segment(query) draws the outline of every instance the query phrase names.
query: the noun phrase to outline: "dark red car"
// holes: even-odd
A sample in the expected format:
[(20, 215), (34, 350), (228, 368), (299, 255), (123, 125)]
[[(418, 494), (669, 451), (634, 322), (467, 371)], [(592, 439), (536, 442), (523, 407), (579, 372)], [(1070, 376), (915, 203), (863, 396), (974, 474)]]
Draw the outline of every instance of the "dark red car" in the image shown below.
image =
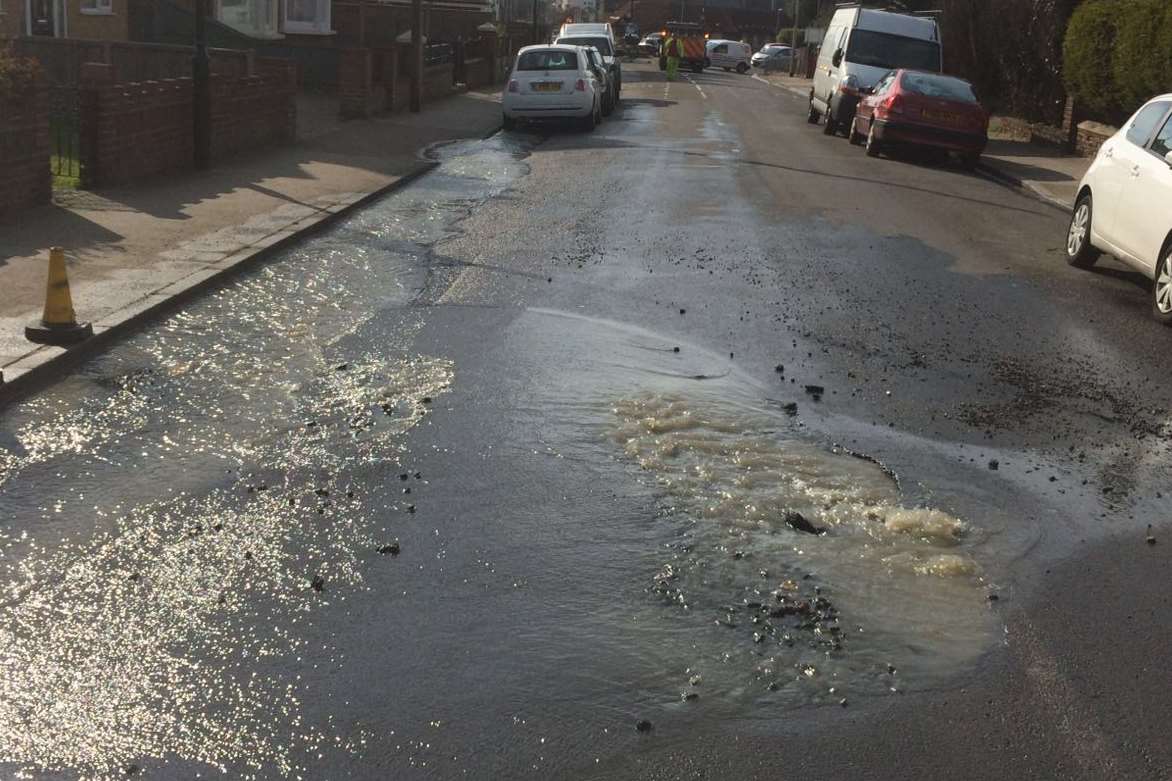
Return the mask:
[(969, 82), (958, 78), (928, 72), (900, 69), (888, 74), (859, 102), (848, 136), (852, 144), (865, 144), (868, 156), (877, 156), (882, 151), (895, 145), (920, 146), (956, 153), (966, 168), (974, 168), (987, 144), (988, 114), (978, 100)]

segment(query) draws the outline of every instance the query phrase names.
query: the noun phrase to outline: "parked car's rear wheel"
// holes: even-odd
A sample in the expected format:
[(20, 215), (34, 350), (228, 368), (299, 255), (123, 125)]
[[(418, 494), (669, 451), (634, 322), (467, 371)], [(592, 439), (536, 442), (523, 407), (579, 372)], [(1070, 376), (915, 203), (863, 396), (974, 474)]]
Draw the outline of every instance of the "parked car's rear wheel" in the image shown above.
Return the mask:
[(881, 143), (877, 138), (875, 132), (875, 124), (872, 122), (866, 138), (866, 154), (870, 157), (878, 157), (883, 149)]
[(1069, 264), (1077, 268), (1088, 269), (1094, 265), (1099, 256), (1099, 252), (1093, 246), (1090, 239), (1093, 214), (1093, 200), (1089, 192), (1082, 195), (1076, 203), (1071, 219), (1066, 247), (1066, 257)]
[(1153, 289), (1153, 313), (1156, 319), (1166, 325), (1172, 325), (1172, 267), (1172, 243), (1165, 246), (1162, 252), (1162, 258), (1158, 264)]
[(506, 115), (502, 115), (502, 126), (504, 130), (509, 131), (514, 130), (517, 124), (515, 119)]
[(744, 62), (740, 62), (736, 67), (736, 71), (740, 74), (745, 74), (749, 69), (748, 64), (747, 66)]
[(866, 139), (857, 129), (858, 123), (858, 119), (857, 116), (852, 119), (848, 135), (849, 142), (853, 145), (859, 146), (863, 145)]
[(597, 105), (593, 107), (590, 113), (581, 120), (583, 130), (589, 132), (594, 130), (598, 123), (599, 113)]
[(969, 153), (960, 155), (959, 159), (961, 167), (967, 171), (974, 171), (977, 169), (981, 155), (978, 153)]
[[(828, 108), (825, 117), (825, 123), (823, 127), (823, 133), (828, 136), (832, 136), (836, 134), (838, 130), (838, 124), (835, 120), (833, 110)], [(830, 105), (828, 100), (828, 106)]]
[(808, 123), (817, 125), (821, 118), (821, 113), (813, 106), (812, 97), (809, 106)]
[(603, 101), (601, 114), (604, 117), (610, 116), (614, 107), (613, 92), (608, 91)]

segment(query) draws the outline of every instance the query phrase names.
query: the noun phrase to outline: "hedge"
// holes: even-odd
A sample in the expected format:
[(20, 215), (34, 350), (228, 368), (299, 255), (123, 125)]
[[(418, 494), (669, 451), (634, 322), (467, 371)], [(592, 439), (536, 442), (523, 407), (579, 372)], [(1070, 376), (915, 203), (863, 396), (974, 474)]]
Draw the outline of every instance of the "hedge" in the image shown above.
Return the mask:
[(29, 93), (35, 86), (39, 77), (39, 69), (38, 64), (35, 60), (14, 56), (8, 48), (0, 47), (0, 99), (10, 99), (19, 98)]
[(1151, 97), (1172, 90), (1172, 7), (1167, 0), (1088, 0), (1077, 8), (1070, 21), (1064, 41), (1065, 82), (1070, 93), (1097, 118), (1120, 123)]

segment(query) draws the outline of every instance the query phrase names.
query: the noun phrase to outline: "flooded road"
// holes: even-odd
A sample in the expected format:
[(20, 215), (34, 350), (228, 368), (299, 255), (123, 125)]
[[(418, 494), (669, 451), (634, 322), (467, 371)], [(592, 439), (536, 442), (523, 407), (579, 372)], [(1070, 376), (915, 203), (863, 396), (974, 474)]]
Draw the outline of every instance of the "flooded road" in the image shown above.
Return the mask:
[[(837, 184), (814, 200), (779, 208), (768, 188), (794, 193), (812, 165), (832, 180), (838, 161), (772, 159), (734, 109), (741, 89), (775, 112), (777, 98), (751, 80), (711, 73), (702, 90), (635, 70), (624, 93), (625, 106), (594, 135), (515, 133), (436, 147), (440, 168), (114, 347), (44, 392), (0, 412), (0, 768), (11, 778), (349, 778), (784, 777), (790, 767), (827, 779), (873, 772), (882, 778), (918, 750), (927, 773), (972, 766), (969, 744), (994, 742), (1023, 773), (1064, 775), (1072, 741), (1100, 747), (1068, 777), (1125, 777), (1159, 752), (1117, 764), (1116, 745), (1050, 654), (1062, 644), (1037, 629), (1034, 607), (1053, 565), (1157, 517), (1167, 466), (1164, 438), (1129, 428), (1146, 410), (1126, 396), (1127, 368), (1087, 369), (1082, 385), (1113, 401), (1111, 426), (1065, 381), (1091, 348), (1056, 349), (1086, 332), (1057, 293), (1032, 278), (1001, 273), (1006, 259), (984, 239), (961, 247), (960, 232), (911, 229), (911, 215), (935, 201), (945, 224), (953, 206), (932, 187), (956, 187), (978, 222), (1015, 207), (1020, 257), (1044, 255), (1056, 218), (990, 185), (947, 171), (891, 171), (894, 190), (919, 176), (896, 233), (836, 212)], [(1064, 713), (1070, 729), (1014, 743), (985, 722), (994, 709), (1005, 732)], [(1011, 344), (1026, 322), (1053, 325), (1028, 343)], [(1165, 625), (1150, 621), (1144, 635), (1158, 646)]]

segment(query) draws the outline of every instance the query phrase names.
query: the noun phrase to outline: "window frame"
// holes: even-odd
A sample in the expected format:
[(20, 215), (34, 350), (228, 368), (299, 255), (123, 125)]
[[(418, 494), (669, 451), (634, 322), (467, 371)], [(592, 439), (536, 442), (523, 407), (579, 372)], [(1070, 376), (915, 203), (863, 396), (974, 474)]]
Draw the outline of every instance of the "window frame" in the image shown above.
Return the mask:
[(110, 16), (114, 15), (113, 4), (113, 0), (80, 0), (79, 5), (79, 9), (81, 14), (89, 16)]
[(1167, 151), (1163, 156), (1152, 147), (1166, 129), (1172, 129), (1172, 101), (1165, 102), (1166, 110), (1161, 122), (1157, 122), (1156, 126), (1147, 142), (1143, 147), (1144, 150), (1165, 164), (1168, 162), (1165, 156), (1168, 152), (1172, 152), (1172, 138), (1170, 138), (1170, 143)]
[(311, 22), (290, 19), (289, 15), (292, 3), (288, 0), (281, 4), (282, 10), (280, 15), (282, 32), (289, 34), (308, 35), (331, 35), (335, 33), (332, 27), (332, 0), (312, 0), (316, 8), (315, 21)]
[[(1163, 128), (1169, 112), (1172, 108), (1172, 101), (1162, 100), (1155, 100), (1141, 107), (1128, 122), (1127, 128), (1124, 132), (1124, 137), (1127, 142), (1135, 146), (1150, 152), (1150, 145), (1159, 131)], [(1153, 126), (1151, 131), (1143, 140), (1138, 142), (1132, 139), (1131, 134), (1135, 127), (1135, 122), (1148, 108), (1163, 106), (1163, 113)]]

